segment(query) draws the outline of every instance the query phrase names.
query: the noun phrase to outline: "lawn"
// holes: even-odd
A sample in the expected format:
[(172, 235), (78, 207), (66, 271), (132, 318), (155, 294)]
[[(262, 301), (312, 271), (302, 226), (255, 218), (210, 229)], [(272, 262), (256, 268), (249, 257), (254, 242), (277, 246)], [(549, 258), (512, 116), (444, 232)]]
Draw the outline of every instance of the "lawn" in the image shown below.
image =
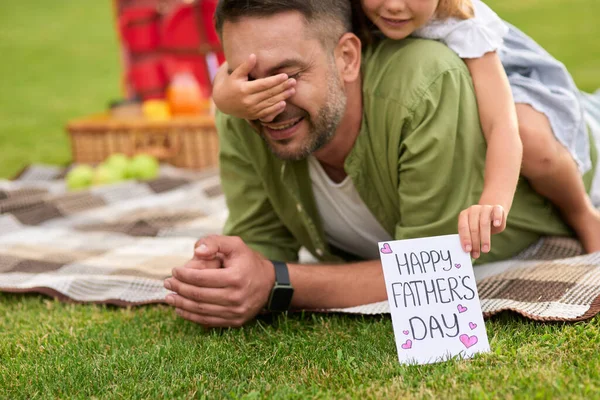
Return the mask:
[[(89, 305), (67, 305), (42, 296), (0, 294), (0, 398), (247, 398), (493, 398), (600, 398), (600, 316), (581, 324), (540, 324), (507, 314), (486, 321), (492, 352), (472, 360), (417, 367), (400, 366), (397, 362), (391, 322), (388, 317), (356, 317), (340, 315), (293, 314), (286, 317), (263, 318), (239, 330), (206, 331), (177, 317), (165, 305), (126, 309)], [(8, 177), (30, 162), (63, 164), (69, 161), (68, 140), (63, 128), (67, 119), (102, 110), (110, 100), (118, 97), (120, 66), (109, 1), (64, 0), (59, 2), (26, 0), (1, 2), (0, 9), (0, 122), (0, 177)], [(498, 13), (534, 37), (569, 68), (580, 88), (590, 91), (600, 87), (599, 2), (592, 0), (489, 0)]]

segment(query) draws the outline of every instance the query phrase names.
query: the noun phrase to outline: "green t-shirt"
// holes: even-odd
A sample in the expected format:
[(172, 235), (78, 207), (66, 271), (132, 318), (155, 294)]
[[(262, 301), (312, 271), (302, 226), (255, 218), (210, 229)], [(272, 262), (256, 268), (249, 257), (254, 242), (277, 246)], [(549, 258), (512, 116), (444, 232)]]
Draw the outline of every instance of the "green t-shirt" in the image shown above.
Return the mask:
[[(478, 202), (483, 186), (486, 144), (480, 125), (475, 95), (470, 75), (462, 60), (441, 43), (417, 39), (408, 39), (401, 41), (382, 40), (363, 53), (363, 115), (360, 133), (351, 152), (345, 162), (345, 168), (363, 201), (384, 228), (396, 239), (403, 239), (457, 233), (457, 222), (460, 211)], [(343, 261), (340, 253), (327, 244), (314, 198), (306, 160), (292, 162), (280, 160), (273, 156), (264, 142), (244, 120), (219, 114), (217, 120), (220, 142), (220, 167), (223, 188), (230, 213), (224, 234), (240, 236), (248, 245), (269, 258), (290, 261), (296, 260), (299, 247), (304, 246), (321, 261)], [(570, 235), (571, 231), (560, 219), (555, 209), (544, 199), (535, 193), (525, 180), (520, 180), (505, 231), (492, 237), (492, 251), (482, 256), (477, 262), (486, 262), (509, 258), (533, 243), (542, 235)]]

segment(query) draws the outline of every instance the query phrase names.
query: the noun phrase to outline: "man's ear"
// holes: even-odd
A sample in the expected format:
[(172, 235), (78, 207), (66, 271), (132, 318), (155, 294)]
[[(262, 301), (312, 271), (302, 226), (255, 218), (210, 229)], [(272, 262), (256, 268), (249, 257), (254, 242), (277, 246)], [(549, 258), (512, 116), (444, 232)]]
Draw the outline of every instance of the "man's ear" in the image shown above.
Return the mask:
[(341, 37), (335, 49), (334, 53), (336, 60), (336, 64), (341, 77), (345, 83), (349, 83), (357, 80), (360, 76), (361, 56), (361, 41), (355, 34), (347, 32)]

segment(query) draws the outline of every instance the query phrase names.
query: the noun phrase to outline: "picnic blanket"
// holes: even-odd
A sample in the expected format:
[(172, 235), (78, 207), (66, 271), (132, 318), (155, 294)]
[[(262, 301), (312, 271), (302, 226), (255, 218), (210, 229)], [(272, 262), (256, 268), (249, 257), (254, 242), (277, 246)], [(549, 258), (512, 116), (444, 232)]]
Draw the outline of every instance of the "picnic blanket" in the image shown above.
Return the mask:
[[(163, 166), (159, 177), (153, 181), (143, 182), (132, 181), (75, 192), (66, 191), (63, 178), (66, 170), (62, 168), (35, 165), (28, 168), (13, 181), (0, 181), (0, 292), (38, 292), (67, 301), (94, 303), (106, 303), (122, 306), (162, 303), (169, 292), (163, 288), (163, 279), (169, 276), (172, 268), (183, 264), (191, 257), (194, 243), (199, 237), (220, 232), (227, 216), (227, 211), (217, 171), (193, 172)], [(587, 319), (600, 312), (600, 253), (584, 255), (578, 241), (568, 238), (543, 238), (514, 259), (475, 268), (482, 308), (486, 317), (508, 310), (535, 320), (554, 321), (574, 321)], [(389, 313), (387, 301), (350, 308), (319, 311), (367, 314)], [(311, 258), (304, 251), (300, 258), (307, 261)]]

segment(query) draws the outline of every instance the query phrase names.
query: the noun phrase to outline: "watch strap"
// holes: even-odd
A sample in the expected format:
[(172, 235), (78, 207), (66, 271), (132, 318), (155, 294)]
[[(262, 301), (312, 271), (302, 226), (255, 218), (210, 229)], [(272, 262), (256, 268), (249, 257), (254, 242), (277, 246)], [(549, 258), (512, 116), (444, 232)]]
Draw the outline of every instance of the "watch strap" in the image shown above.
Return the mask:
[(286, 263), (279, 261), (271, 261), (274, 266), (275, 272), (275, 279), (277, 284), (286, 286), (291, 284), (289, 274), (288, 268)]
[(266, 309), (273, 312), (284, 312), (289, 310), (291, 303), (294, 290), (291, 284), (287, 265), (285, 262), (277, 261), (271, 261), (274, 267), (275, 275), (275, 281), (268, 300)]

